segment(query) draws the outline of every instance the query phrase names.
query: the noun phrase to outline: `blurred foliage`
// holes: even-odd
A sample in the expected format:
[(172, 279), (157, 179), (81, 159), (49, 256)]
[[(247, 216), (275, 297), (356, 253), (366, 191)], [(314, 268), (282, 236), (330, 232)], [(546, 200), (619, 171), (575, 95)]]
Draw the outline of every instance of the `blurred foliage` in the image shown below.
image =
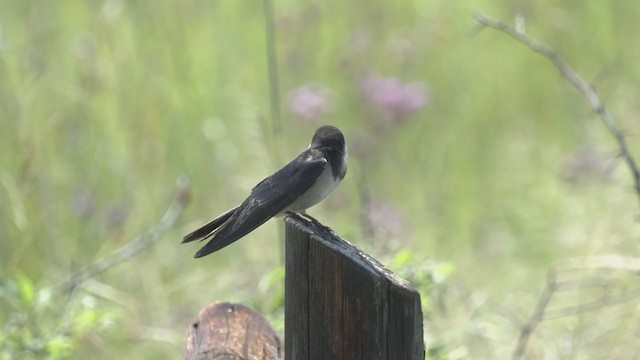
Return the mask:
[[(277, 1), (274, 10), (283, 119), (270, 119), (263, 7), (258, 2), (237, 0), (129, 1), (118, 0), (2, 1), (0, 9), (0, 250), (2, 353), (3, 358), (177, 358), (183, 349), (185, 329), (207, 303), (218, 300), (250, 303), (282, 329), (282, 248), (275, 220), (217, 255), (194, 261), (195, 246), (178, 246), (182, 235), (243, 199), (254, 184), (306, 147), (314, 128), (326, 122), (343, 128), (351, 151), (348, 176), (334, 194), (311, 212), (342, 235), (415, 283), (423, 294), (427, 345), (432, 358), (506, 358), (515, 344), (519, 321), (529, 315), (544, 284), (546, 269), (570, 257), (579, 259), (599, 253), (637, 255), (637, 206), (626, 170), (615, 162), (615, 145), (582, 99), (546, 61), (496, 31), (475, 32), (471, 15), (477, 11), (507, 21), (522, 18), (527, 32), (557, 50), (587, 79), (592, 79), (637, 153), (639, 74), (640, 8), (634, 2), (578, 1), (370, 1), (365, 3)], [(640, 351), (634, 338), (639, 324), (633, 305), (624, 304), (606, 311), (544, 323), (530, 346), (531, 357), (628, 358)], [(132, 261), (117, 266), (70, 293), (54, 298), (45, 295), (74, 272), (150, 228), (173, 199), (174, 181), (181, 173), (191, 176), (194, 199), (179, 225), (167, 238)], [(559, 301), (569, 305), (589, 295), (579, 291)]]
[(63, 301), (58, 301), (57, 295), (50, 287), (44, 287), (37, 289), (34, 283), (22, 273), (18, 272), (15, 280), (3, 280), (0, 286), (0, 298), (11, 313), (11, 319), (4, 327), (0, 337), (0, 359), (66, 359), (71, 357), (77, 350), (78, 345), (89, 340), (96, 334), (106, 332), (117, 323), (117, 310), (102, 306), (94, 296), (86, 295), (69, 297)]

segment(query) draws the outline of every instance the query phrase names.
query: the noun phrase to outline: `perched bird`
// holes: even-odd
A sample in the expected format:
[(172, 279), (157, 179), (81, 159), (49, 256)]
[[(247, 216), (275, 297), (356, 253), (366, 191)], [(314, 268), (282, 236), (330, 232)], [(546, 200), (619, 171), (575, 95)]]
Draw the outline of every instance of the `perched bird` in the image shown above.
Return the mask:
[(202, 257), (221, 249), (243, 237), (274, 216), (290, 213), (301, 214), (315, 221), (312, 217), (306, 214), (306, 210), (319, 202), (329, 195), (346, 175), (347, 167), (346, 161), (348, 153), (343, 135), (339, 129), (333, 126), (322, 126), (316, 130), (309, 147), (292, 161), (279, 170), (256, 185), (249, 196), (239, 205), (218, 216), (205, 225), (184, 237), (182, 243), (211, 238), (211, 240), (195, 254), (196, 258)]

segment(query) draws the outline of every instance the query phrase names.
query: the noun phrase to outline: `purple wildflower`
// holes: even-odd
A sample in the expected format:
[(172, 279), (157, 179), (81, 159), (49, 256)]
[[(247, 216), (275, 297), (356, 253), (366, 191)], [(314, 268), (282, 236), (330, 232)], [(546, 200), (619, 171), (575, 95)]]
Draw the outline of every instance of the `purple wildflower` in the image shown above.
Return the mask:
[(361, 87), (362, 94), (367, 102), (373, 107), (381, 111), (382, 120), (393, 122), (400, 122), (412, 115), (416, 113), (427, 105), (429, 101), (429, 96), (427, 88), (423, 83), (413, 82), (405, 83), (395, 77), (388, 77), (372, 76), (362, 82)]
[(302, 119), (309, 121), (317, 120), (332, 112), (332, 108), (330, 104), (330, 97), (331, 91), (319, 85), (311, 84), (307, 84), (299, 87), (291, 91), (289, 95), (289, 111), (294, 115)]
[(576, 150), (572, 157), (566, 161), (563, 167), (562, 175), (564, 179), (569, 182), (579, 184), (599, 180), (609, 180), (611, 175), (610, 170), (611, 160), (603, 154), (592, 144), (586, 144)]
[(404, 217), (397, 207), (389, 203), (376, 200), (371, 200), (366, 206), (366, 214), (368, 222), (373, 226), (373, 231), (377, 234), (384, 236), (382, 237), (399, 238), (406, 232), (406, 222)]
[(95, 209), (94, 197), (91, 191), (87, 189), (83, 189), (76, 193), (72, 196), (70, 206), (72, 211), (81, 219), (86, 219), (90, 217), (93, 213)]
[(128, 203), (122, 202), (113, 203), (109, 205), (106, 211), (105, 222), (106, 228), (109, 230), (116, 230), (122, 227), (126, 222), (131, 212), (131, 208)]

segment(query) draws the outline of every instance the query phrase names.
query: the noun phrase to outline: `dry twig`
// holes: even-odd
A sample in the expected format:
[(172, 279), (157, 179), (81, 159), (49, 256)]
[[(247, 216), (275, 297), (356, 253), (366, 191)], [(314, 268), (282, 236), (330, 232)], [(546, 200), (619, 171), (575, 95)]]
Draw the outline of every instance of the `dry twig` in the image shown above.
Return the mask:
[(543, 320), (548, 320), (577, 315), (587, 312), (593, 311), (612, 305), (634, 300), (640, 296), (640, 287), (635, 287), (635, 288), (613, 294), (607, 294), (597, 299), (572, 306), (569, 306), (557, 309), (549, 309), (544, 316)]
[(512, 359), (522, 359), (531, 335), (541, 321), (545, 320), (545, 313), (548, 305), (556, 289), (557, 281), (555, 270), (549, 270), (545, 288), (539, 297), (534, 311), (529, 319), (521, 329), (519, 338), (515, 349), (512, 355)]
[(605, 126), (615, 139), (619, 149), (620, 155), (624, 160), (633, 178), (634, 184), (634, 188), (640, 204), (640, 171), (634, 157), (630, 152), (623, 133), (619, 128), (603, 102), (598, 95), (593, 87), (579, 76), (573, 68), (569, 66), (557, 52), (525, 34), (514, 27), (505, 23), (478, 14), (474, 16), (481, 29), (487, 26), (510, 36), (533, 51), (545, 57), (551, 61), (559, 71), (563, 77), (577, 89), (587, 100), (593, 112), (597, 114)]
[(128, 243), (120, 248), (90, 264), (72, 275), (66, 280), (57, 286), (56, 290), (62, 292), (68, 292), (73, 290), (83, 282), (107, 270), (112, 267), (136, 256), (142, 251), (157, 242), (165, 232), (172, 228), (185, 207), (190, 201), (189, 181), (187, 177), (183, 177), (178, 180), (178, 184), (177, 195), (157, 224), (156, 224), (143, 234), (138, 236)]

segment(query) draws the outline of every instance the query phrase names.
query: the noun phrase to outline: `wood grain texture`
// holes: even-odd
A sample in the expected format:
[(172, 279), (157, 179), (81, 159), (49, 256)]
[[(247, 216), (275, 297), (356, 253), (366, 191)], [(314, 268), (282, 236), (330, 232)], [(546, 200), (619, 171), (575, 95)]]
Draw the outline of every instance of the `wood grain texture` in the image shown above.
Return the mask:
[(407, 359), (424, 359), (423, 320), (419, 293), (409, 283), (393, 274), (377, 261), (346, 241), (338, 237), (330, 230), (297, 216), (290, 216), (285, 219), (286, 229), (285, 349), (289, 359), (303, 360), (307, 359), (314, 360), (342, 359), (346, 360)]
[(280, 340), (264, 317), (250, 308), (243, 305), (233, 304), (222, 302), (217, 302), (209, 305), (201, 311), (196, 322), (190, 326), (187, 332), (187, 339), (183, 359), (188, 360), (279, 360), (284, 358)]

